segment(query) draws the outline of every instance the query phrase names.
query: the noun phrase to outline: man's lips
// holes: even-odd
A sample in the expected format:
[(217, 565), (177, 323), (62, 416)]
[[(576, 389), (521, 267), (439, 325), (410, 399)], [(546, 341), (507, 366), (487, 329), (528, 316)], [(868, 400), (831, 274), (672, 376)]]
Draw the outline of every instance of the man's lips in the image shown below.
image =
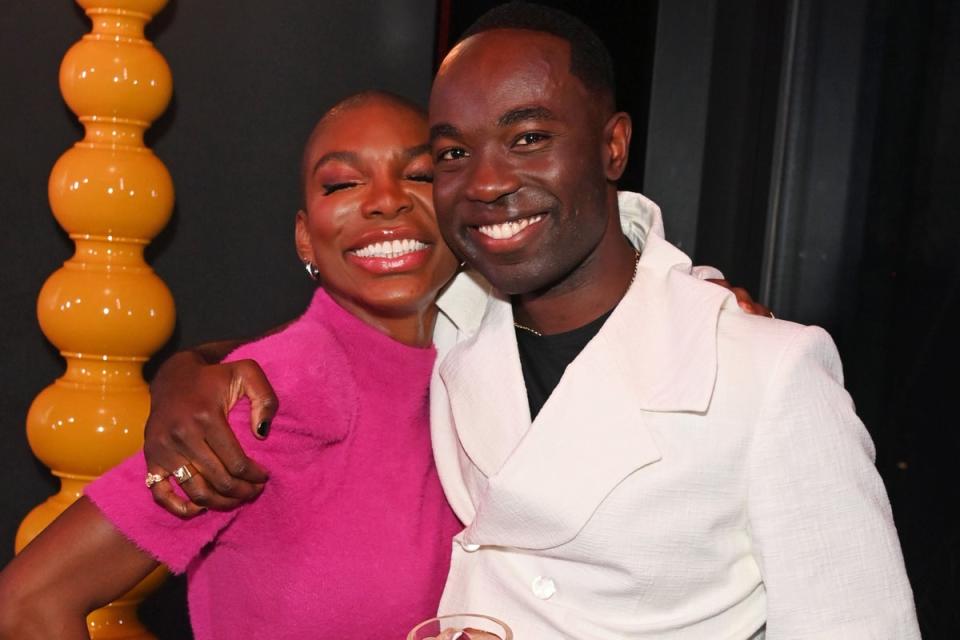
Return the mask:
[(547, 216), (542, 213), (531, 216), (495, 224), (486, 224), (473, 227), (483, 235), (496, 240), (505, 240), (515, 236), (530, 226), (539, 223)]
[(471, 239), (482, 250), (492, 253), (509, 253), (520, 249), (529, 243), (533, 238), (539, 234), (548, 216), (545, 212), (502, 222), (477, 225), (471, 225), (467, 227)]

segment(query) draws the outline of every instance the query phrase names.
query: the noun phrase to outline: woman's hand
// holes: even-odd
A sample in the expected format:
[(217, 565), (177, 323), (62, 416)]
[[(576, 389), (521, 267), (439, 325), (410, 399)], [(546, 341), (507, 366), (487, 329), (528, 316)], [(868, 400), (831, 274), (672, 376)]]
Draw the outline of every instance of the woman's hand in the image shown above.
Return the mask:
[(206, 509), (229, 510), (259, 495), (268, 477), (266, 470), (244, 453), (226, 419), (227, 414), (240, 397), (247, 396), (251, 402), (251, 427), (258, 438), (265, 438), (278, 404), (272, 388), (259, 366), (252, 359), (213, 365), (238, 343), (215, 343), (199, 349), (176, 353), (161, 366), (151, 386), (151, 411), (145, 429), (144, 451), (148, 470), (165, 478), (184, 465), (194, 474), (180, 486), (191, 500), (186, 500), (173, 491), (172, 480), (155, 482), (151, 488), (155, 502), (174, 515), (188, 519)]
[(739, 306), (746, 312), (753, 315), (759, 315), (773, 318), (774, 316), (770, 309), (758, 302), (755, 302), (749, 292), (745, 289), (741, 287), (734, 287), (726, 279), (708, 279), (708, 281), (728, 289), (733, 292), (737, 300)]

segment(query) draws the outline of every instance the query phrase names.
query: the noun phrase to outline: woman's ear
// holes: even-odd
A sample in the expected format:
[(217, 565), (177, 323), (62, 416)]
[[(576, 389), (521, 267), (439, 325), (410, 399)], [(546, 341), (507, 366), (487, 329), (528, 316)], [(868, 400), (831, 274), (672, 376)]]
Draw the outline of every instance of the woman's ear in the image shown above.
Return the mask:
[(627, 163), (632, 132), (632, 122), (629, 114), (622, 112), (616, 112), (609, 118), (604, 128), (604, 168), (607, 179), (614, 182), (622, 176)]
[(301, 261), (305, 264), (315, 262), (308, 224), (308, 220), (307, 213), (301, 209), (296, 213), (295, 230), (295, 242), (297, 253)]

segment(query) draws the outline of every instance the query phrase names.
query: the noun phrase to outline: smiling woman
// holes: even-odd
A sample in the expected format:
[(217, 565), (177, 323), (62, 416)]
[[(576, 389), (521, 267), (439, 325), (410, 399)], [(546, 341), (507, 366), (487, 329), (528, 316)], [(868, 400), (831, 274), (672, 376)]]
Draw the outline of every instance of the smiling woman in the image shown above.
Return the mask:
[(258, 498), (231, 512), (211, 510), (187, 522), (155, 506), (150, 492), (177, 482), (187, 491), (201, 483), (208, 467), (198, 458), (163, 469), (148, 468), (140, 453), (107, 474), (0, 573), (0, 638), (86, 638), (85, 613), (124, 592), (160, 562), (187, 574), (191, 621), (196, 639), (255, 637), (356, 637), (401, 637), (416, 623), (435, 614), (449, 563), (451, 538), (462, 528), (443, 496), (431, 453), (428, 392), (436, 351), (431, 344), (438, 292), (455, 272), (457, 262), (440, 237), (431, 202), (432, 173), (425, 116), (419, 109), (392, 95), (368, 91), (341, 102), (316, 125), (304, 152), (304, 204), (296, 219), (297, 253), (321, 282), (307, 311), (281, 331), (236, 349), (226, 360), (255, 359), (272, 380), (281, 403), (268, 441), (255, 439), (249, 430), (250, 405), (239, 403), (228, 417), (239, 442), (271, 471), (270, 483)]
[(457, 262), (440, 237), (432, 204), (432, 164), (428, 146), (425, 116), (419, 108), (399, 98), (379, 93), (366, 93), (341, 103), (316, 125), (303, 155), (305, 207), (298, 213), (296, 226), (297, 250), (303, 262), (316, 264), (319, 278), (328, 294), (351, 313), (406, 343), (424, 346), (431, 344), (436, 294), (455, 272)]

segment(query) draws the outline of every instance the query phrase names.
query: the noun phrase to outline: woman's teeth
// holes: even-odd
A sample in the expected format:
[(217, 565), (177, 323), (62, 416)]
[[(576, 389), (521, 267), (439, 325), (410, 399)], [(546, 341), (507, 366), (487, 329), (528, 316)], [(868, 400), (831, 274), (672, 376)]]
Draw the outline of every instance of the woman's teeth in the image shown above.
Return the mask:
[(546, 214), (539, 214), (527, 218), (523, 218), (519, 220), (490, 225), (484, 225), (477, 227), (479, 232), (489, 237), (496, 239), (505, 239), (510, 238), (529, 226), (542, 220)]
[(428, 245), (422, 242), (411, 239), (404, 239), (402, 240), (393, 240), (374, 243), (357, 250), (352, 251), (353, 254), (362, 258), (385, 258), (390, 259), (400, 257), (404, 255), (425, 249)]

